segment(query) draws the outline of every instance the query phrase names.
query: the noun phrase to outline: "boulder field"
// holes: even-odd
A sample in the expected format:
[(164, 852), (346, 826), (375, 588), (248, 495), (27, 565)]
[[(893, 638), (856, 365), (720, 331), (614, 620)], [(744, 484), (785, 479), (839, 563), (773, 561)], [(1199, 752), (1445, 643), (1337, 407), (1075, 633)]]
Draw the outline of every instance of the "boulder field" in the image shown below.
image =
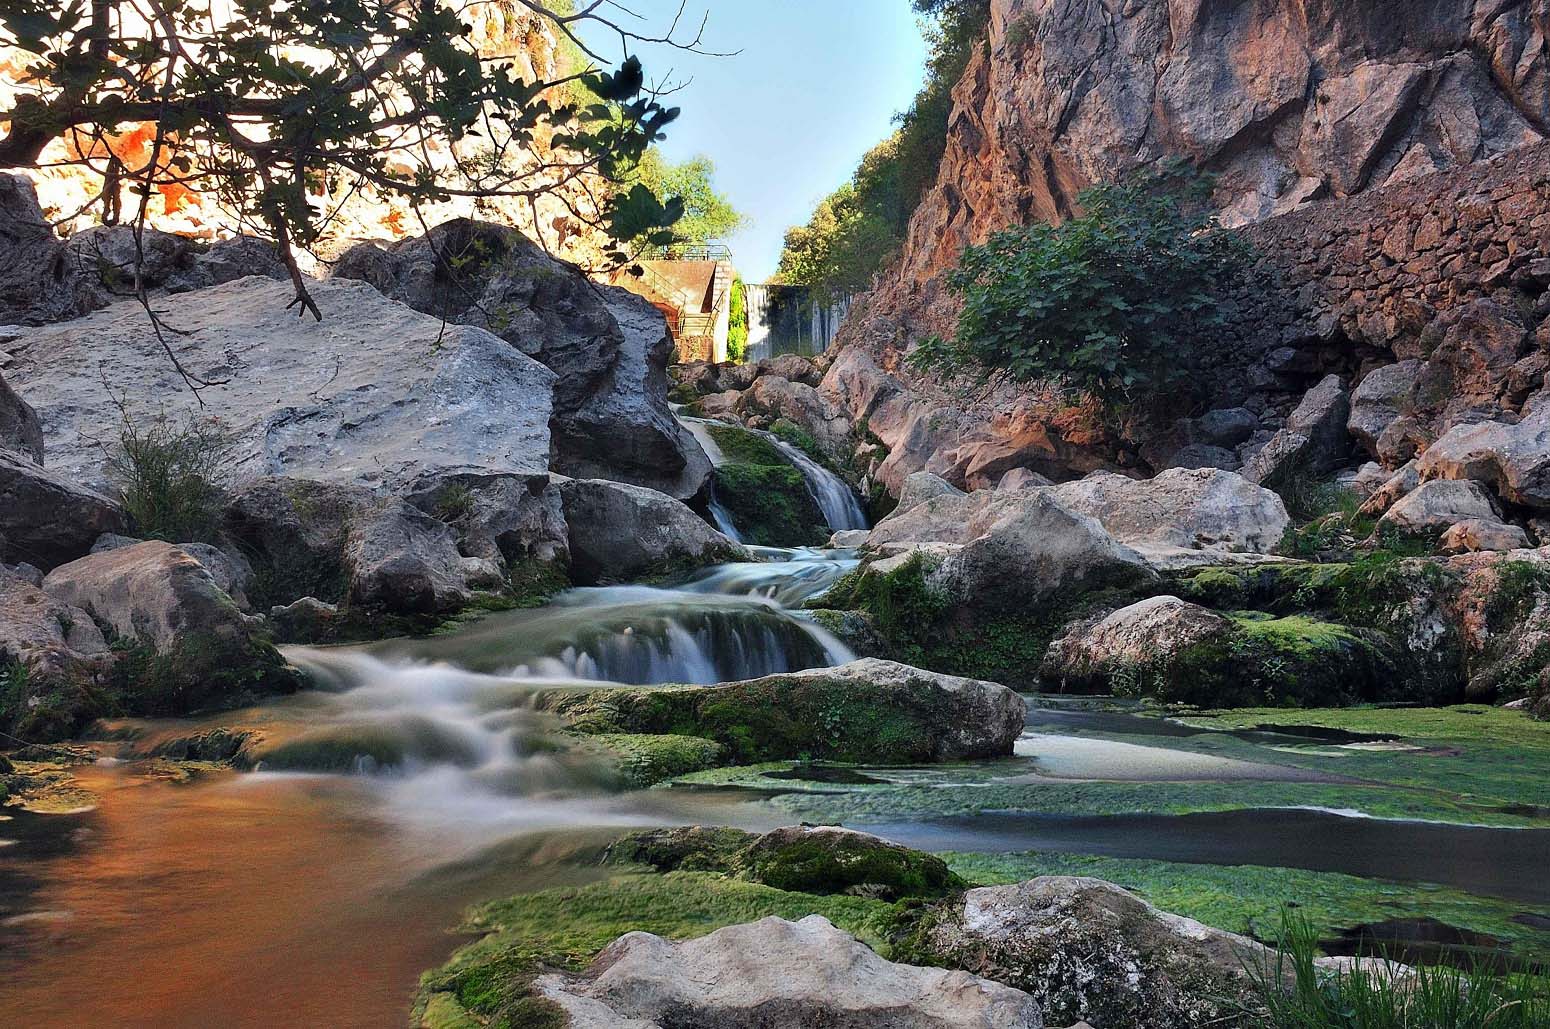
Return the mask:
[[(291, 285), (268, 246), (244, 237), (207, 246), (149, 230), (144, 275), (155, 317), (125, 292), (119, 270), (136, 253), (130, 228), (102, 227), (55, 240), (25, 180), (5, 176), (7, 261), (41, 261), (47, 276), (16, 267), (4, 287), (0, 337), (0, 582), (11, 617), (0, 647), (9, 679), (28, 683), (0, 713), (2, 724), (63, 736), (101, 713), (164, 713), (240, 703), (269, 686), (293, 684), (270, 641), (323, 642), (429, 629), (461, 611), (535, 603), (569, 582), (612, 582), (677, 572), (744, 555), (684, 503), (703, 503), (711, 467), (698, 443), (667, 409), (666, 366), (672, 348), (661, 313), (627, 291), (594, 285), (575, 267), (553, 260), (515, 231), (461, 220), (387, 248), (366, 244), (343, 255), (330, 278), (306, 282), (322, 320), (294, 316)], [(212, 480), (213, 489), (173, 523), (166, 514), (175, 497), (146, 462), (174, 454)], [(175, 686), (199, 671), (140, 667), (154, 658), (186, 653), (233, 665), (196, 690)], [(166, 610), (150, 616), (102, 590), (132, 571), (137, 595)], [(449, 284), (441, 273), (455, 252), (481, 256), (456, 262), (470, 280)], [(103, 639), (69, 628), (80, 611)], [(217, 611), (234, 615), (224, 630), (207, 632)]]

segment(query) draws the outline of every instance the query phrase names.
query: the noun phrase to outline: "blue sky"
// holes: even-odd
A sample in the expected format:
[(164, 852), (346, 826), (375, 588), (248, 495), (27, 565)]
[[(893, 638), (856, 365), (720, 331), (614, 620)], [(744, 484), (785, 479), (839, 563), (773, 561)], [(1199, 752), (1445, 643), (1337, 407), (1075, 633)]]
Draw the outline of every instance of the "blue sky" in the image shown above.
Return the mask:
[[(908, 0), (689, 0), (688, 12), (696, 17), (708, 10), (707, 49), (740, 54), (722, 58), (701, 57), (661, 47), (642, 48), (640, 54), (650, 79), (669, 75), (688, 84), (669, 101), (684, 109), (662, 146), (670, 161), (704, 153), (716, 163), (716, 184), (750, 220), (750, 225), (729, 240), (740, 270), (749, 281), (762, 281), (774, 273), (786, 227), (806, 221), (816, 203), (847, 179), (863, 154), (892, 131), (891, 117), (907, 106), (921, 84), (925, 47)], [(656, 35), (670, 22), (679, 0), (639, 0), (627, 4)], [(600, 49), (605, 39), (590, 33)]]

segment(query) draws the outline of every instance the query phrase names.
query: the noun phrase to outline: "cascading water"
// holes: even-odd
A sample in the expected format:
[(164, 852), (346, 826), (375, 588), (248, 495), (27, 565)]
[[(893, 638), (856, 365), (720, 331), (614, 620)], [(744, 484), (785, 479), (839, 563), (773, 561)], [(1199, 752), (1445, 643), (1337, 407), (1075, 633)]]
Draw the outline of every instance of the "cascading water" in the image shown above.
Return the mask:
[[(768, 441), (802, 474), (810, 494), (832, 532), (869, 528), (869, 523), (857, 496), (841, 478), (814, 460), (801, 450), (771, 433), (747, 428), (743, 429)], [(679, 415), (679, 419), (699, 441), (714, 466), (725, 464), (727, 459), (708, 430), (708, 420)], [(713, 521), (719, 531), (741, 542), (729, 513), (711, 496), (710, 509)]]
[(854, 550), (806, 548), (777, 548), (752, 546), (748, 548), (763, 563), (720, 565), (694, 575), (678, 588), (691, 592), (740, 596), (760, 596), (785, 607), (796, 607), (825, 591), (839, 579), (859, 565), (858, 554)]
[(541, 609), (494, 614), (451, 636), (395, 641), (359, 648), (291, 648), (286, 653), (321, 689), (282, 707), (254, 758), (266, 772), (348, 773), (376, 785), (386, 811), (404, 822), (432, 827), (455, 823), (489, 833), (564, 823), (583, 810), (593, 825), (641, 821), (640, 812), (610, 790), (610, 769), (593, 751), (563, 734), (531, 702), (538, 690), (593, 689), (612, 684), (711, 684), (846, 662), (855, 656), (824, 629), (783, 609), (820, 591), (856, 563), (853, 557), (824, 551), (760, 549), (767, 561), (716, 566), (676, 589), (629, 586), (571, 590)]
[(782, 452), (802, 474), (813, 497), (831, 530), (835, 532), (869, 527), (866, 516), (854, 492), (836, 475), (811, 458), (798, 448), (771, 434), (762, 434)]

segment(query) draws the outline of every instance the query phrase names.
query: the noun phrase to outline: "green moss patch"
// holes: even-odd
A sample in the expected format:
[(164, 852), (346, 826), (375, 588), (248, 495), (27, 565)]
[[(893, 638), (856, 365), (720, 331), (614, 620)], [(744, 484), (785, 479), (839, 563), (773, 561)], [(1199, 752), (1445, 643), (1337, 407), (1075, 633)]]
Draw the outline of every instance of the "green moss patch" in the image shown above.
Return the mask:
[(710, 687), (640, 687), (543, 693), (537, 699), (538, 707), (558, 713), (572, 730), (590, 735), (637, 734), (702, 737), (722, 745), (729, 763), (746, 763), (807, 757), (848, 762), (928, 762), (934, 760), (936, 740), (956, 715), (950, 698), (944, 691), (905, 684), (866, 688), (854, 682), (814, 675), (799, 678), (780, 676)]
[(809, 605), (814, 608), (862, 611), (885, 644), (889, 656), (904, 663), (941, 672), (1003, 683), (1014, 688), (1036, 688), (1039, 683), (1039, 667), (1050, 643), (1070, 621), (1095, 608), (1119, 606), (1139, 597), (1123, 590), (1101, 589), (1080, 593), (1032, 612), (1012, 612), (986, 617), (969, 615), (956, 611), (949, 597), (926, 582), (931, 568), (928, 558), (918, 553), (885, 574), (867, 570), (852, 571)]
[(788, 464), (764, 465), (738, 463), (718, 466), (713, 473), (716, 498), (729, 511), (745, 542), (765, 546), (819, 545), (827, 540), (828, 535), (822, 515), (812, 498), (801, 472)]
[(801, 473), (768, 438), (735, 426), (717, 424), (708, 426), (708, 432), (729, 463), (715, 469), (713, 482), (717, 500), (729, 511), (745, 542), (757, 545), (776, 546), (819, 545), (828, 539), (829, 531)]
[(713, 740), (691, 735), (673, 734), (656, 735), (616, 733), (591, 735), (586, 738), (609, 752), (616, 762), (621, 780), (627, 785), (638, 787), (649, 786), (667, 779), (714, 767), (721, 763), (724, 747)]
[(1145, 679), (1148, 694), (1166, 701), (1215, 706), (1264, 704), (1299, 707), (1341, 704), (1376, 698), (1396, 678), (1396, 668), (1381, 639), (1358, 633), (1342, 625), (1301, 616), (1269, 617), (1247, 613), (1229, 616), (1231, 633), (1183, 648), (1170, 661), (1165, 675)]

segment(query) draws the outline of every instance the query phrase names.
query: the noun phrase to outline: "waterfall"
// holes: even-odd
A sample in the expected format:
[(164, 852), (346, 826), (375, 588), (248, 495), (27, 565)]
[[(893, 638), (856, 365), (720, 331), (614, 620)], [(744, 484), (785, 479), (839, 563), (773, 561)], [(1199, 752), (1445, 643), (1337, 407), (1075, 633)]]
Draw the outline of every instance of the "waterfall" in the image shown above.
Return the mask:
[(824, 352), (831, 346), (850, 307), (849, 297), (824, 305), (815, 304), (808, 287), (770, 284), (745, 284), (745, 303), (749, 324), (746, 359), (752, 361), (793, 353), (811, 356)]
[(854, 491), (838, 476), (814, 460), (798, 448), (771, 434), (764, 434), (802, 474), (809, 490), (832, 532), (853, 529), (869, 528), (866, 516)]
[(495, 614), (454, 635), (429, 639), (390, 641), (372, 649), (388, 658), (440, 661), (480, 673), (542, 679), (564, 678), (643, 685), (670, 683), (710, 684), (840, 663), (854, 659), (846, 647), (816, 624), (797, 618), (756, 594), (762, 584), (789, 574), (780, 567), (761, 564), (722, 566), (751, 569), (743, 593), (628, 586), (575, 589), (559, 596), (546, 608)]
[[(832, 533), (849, 529), (866, 529), (870, 525), (857, 496), (841, 478), (796, 447), (769, 432), (736, 426), (743, 431), (757, 435), (769, 441), (802, 474), (810, 494)], [(679, 420), (698, 440), (714, 466), (726, 464), (726, 458), (707, 428), (710, 423), (704, 419), (680, 416)], [(710, 512), (717, 529), (741, 543), (729, 514), (711, 494)]]

